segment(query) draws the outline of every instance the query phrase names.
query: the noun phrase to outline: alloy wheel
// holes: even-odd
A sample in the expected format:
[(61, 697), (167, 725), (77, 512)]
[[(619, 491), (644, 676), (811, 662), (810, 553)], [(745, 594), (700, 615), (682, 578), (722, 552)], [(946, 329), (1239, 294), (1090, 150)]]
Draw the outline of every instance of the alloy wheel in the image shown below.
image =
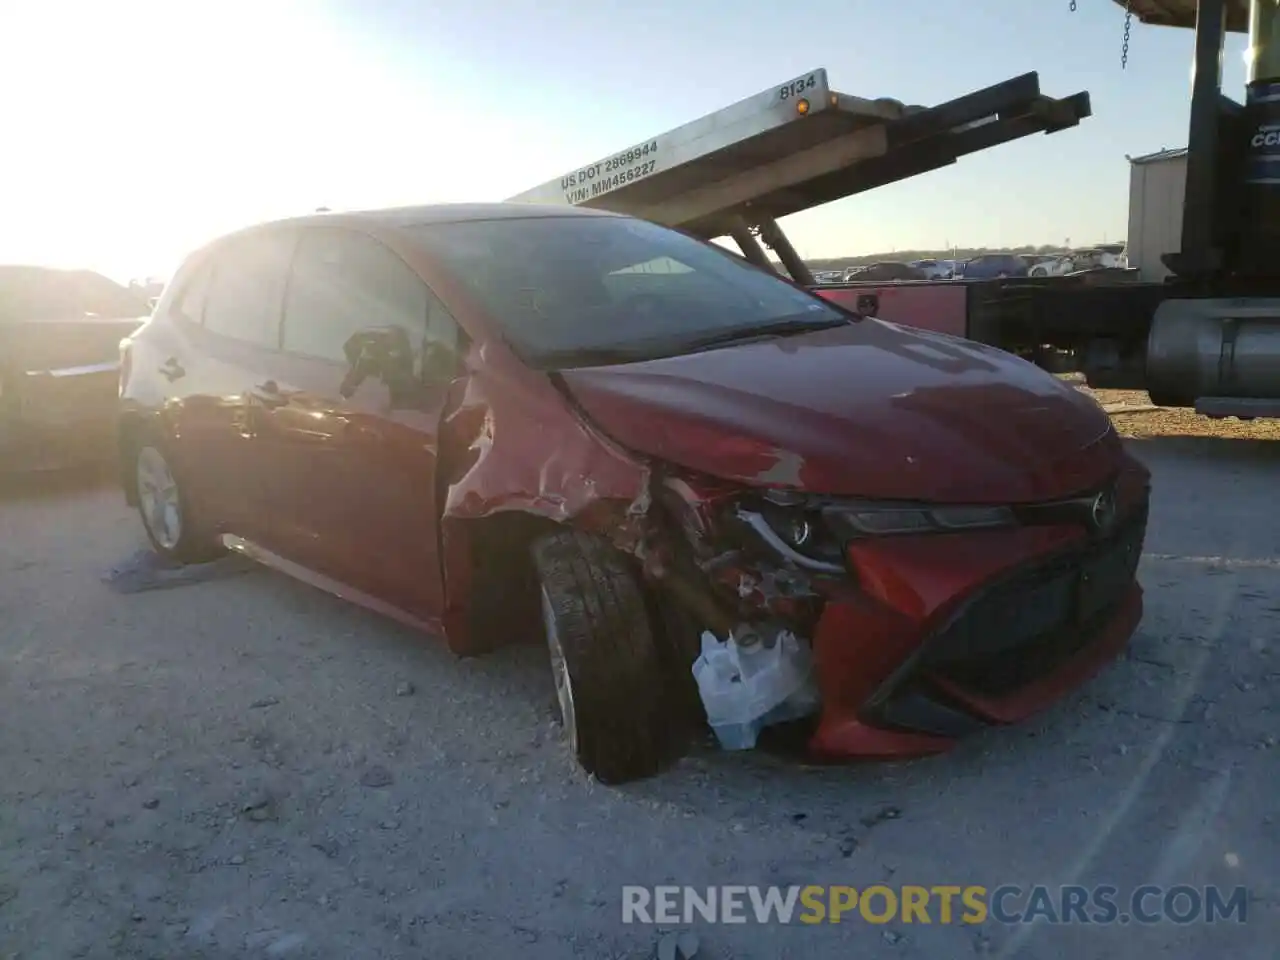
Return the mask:
[(174, 550), (182, 536), (182, 513), (177, 483), (165, 458), (156, 448), (148, 446), (140, 450), (137, 459), (137, 487), (142, 517), (148, 531), (159, 546), (166, 550)]

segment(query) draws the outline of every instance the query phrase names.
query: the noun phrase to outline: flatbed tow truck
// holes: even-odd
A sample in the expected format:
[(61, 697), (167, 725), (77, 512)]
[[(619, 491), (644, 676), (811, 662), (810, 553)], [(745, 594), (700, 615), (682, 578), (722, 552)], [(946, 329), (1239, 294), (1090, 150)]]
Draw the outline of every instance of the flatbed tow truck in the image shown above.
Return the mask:
[(786, 273), (797, 283), (815, 287), (821, 295), (879, 317), (1002, 344), (1009, 340), (984, 309), (988, 293), (998, 288), (985, 283), (921, 282), (818, 284), (778, 223), (782, 217), (955, 163), (960, 157), (1036, 133), (1053, 133), (1074, 126), (1091, 113), (1087, 92), (1056, 100), (1041, 94), (1038, 74), (1026, 74), (933, 107), (907, 105), (895, 100), (854, 97), (832, 90), (825, 68), (809, 71), (719, 111), (632, 146), (509, 199), (517, 202), (574, 204), (625, 213), (674, 227), (708, 240), (730, 237), (746, 260), (772, 269), (766, 246), (774, 252)]
[[(1165, 283), (1138, 283), (1115, 271), (1040, 278), (818, 284), (777, 222), (788, 215), (940, 168), (970, 154), (1037, 133), (1056, 133), (1075, 126), (1092, 112), (1087, 91), (1058, 99), (1041, 94), (1038, 74), (1027, 74), (932, 107), (850, 96), (831, 89), (825, 69), (812, 70), (705, 117), (647, 139), (509, 199), (518, 202), (583, 205), (642, 217), (709, 240), (731, 238), (745, 259), (772, 270), (769, 247), (792, 280), (859, 312), (988, 343), (1056, 369), (1080, 369), (1092, 386), (1147, 389), (1158, 405), (1192, 407), (1209, 416), (1280, 416), (1280, 7), (1267, 0), (1114, 0), (1143, 22), (1196, 29), (1195, 64), (1181, 250), (1164, 258), (1174, 275)], [(1250, 32), (1252, 52), (1246, 105), (1222, 96), (1220, 67), (1223, 39), (1227, 31)]]

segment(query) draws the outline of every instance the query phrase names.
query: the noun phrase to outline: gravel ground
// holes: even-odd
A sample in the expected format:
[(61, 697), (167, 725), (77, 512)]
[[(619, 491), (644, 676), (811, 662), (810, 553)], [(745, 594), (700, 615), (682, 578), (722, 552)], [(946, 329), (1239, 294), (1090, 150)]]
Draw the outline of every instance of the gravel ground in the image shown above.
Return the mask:
[(659, 929), (620, 923), (622, 884), (1115, 884), (1244, 884), (1251, 890), (1246, 924), (1087, 927), (918, 925), (698, 926), (702, 957), (1200, 957), (1273, 958), (1280, 938), (1280, 836), (1276, 823), (1280, 522), (1273, 507), (1280, 447), (1226, 438), (1161, 438), (1132, 441), (1155, 472), (1155, 508), (1143, 571), (1148, 613), (1126, 657), (1074, 697), (1032, 723), (975, 737), (947, 756), (915, 763), (808, 769), (767, 757), (699, 751), (665, 776), (620, 790), (593, 785), (570, 764), (552, 720), (549, 673), (536, 647), (518, 647), (480, 660), (456, 661), (435, 643), (267, 571), (155, 593), (117, 596), (98, 578), (141, 543), (136, 521), (111, 488), (43, 481), (6, 494), (0, 509), (0, 958), (459, 957), (652, 957)]
[(1084, 386), (1080, 375), (1068, 375), (1064, 378), (1077, 383), (1081, 389), (1093, 396), (1107, 409), (1122, 436), (1137, 439), (1160, 437), (1187, 437), (1244, 440), (1280, 440), (1280, 419), (1241, 420), (1237, 418), (1214, 419), (1197, 415), (1193, 409), (1154, 407), (1145, 391), (1121, 390), (1094, 390)]

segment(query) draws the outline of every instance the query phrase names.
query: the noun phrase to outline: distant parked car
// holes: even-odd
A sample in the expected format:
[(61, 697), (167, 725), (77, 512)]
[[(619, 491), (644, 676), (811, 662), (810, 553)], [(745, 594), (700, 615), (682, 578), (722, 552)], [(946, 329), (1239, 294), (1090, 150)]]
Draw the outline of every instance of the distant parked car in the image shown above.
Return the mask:
[(894, 261), (885, 261), (858, 267), (850, 268), (845, 275), (845, 281), (887, 281), (920, 280), (928, 279), (927, 273), (907, 263)]
[(1041, 257), (1036, 258), (1035, 262), (1029, 265), (1028, 275), (1034, 277), (1060, 276), (1069, 273), (1074, 269), (1072, 256), (1068, 254), (1060, 254)]
[(1070, 255), (1071, 263), (1071, 272), (1105, 269), (1125, 269), (1128, 265), (1123, 246), (1108, 245), (1084, 250), (1075, 251)]
[(953, 276), (956, 264), (954, 260), (924, 259), (910, 262), (910, 266), (921, 271), (927, 279), (948, 279)]
[(955, 273), (956, 278), (971, 279), (992, 279), (1006, 277), (1022, 277), (1028, 274), (1027, 264), (1020, 256), (1012, 254), (988, 254), (978, 256), (958, 264)]
[(1124, 269), (1128, 267), (1127, 242), (1118, 243), (1106, 243), (1100, 244), (1095, 248), (1098, 252), (1101, 266), (1112, 269)]
[(118, 387), (119, 342), (138, 328), (148, 311), (145, 303), (125, 288), (91, 271), (68, 271), (28, 266), (0, 265), (0, 472), (26, 471), (71, 466), (114, 450), (114, 411)]
[(1105, 270), (1121, 270), (1128, 267), (1123, 245), (1105, 245), (1095, 248), (1082, 249), (1042, 259), (1030, 267), (1029, 275), (1033, 277), (1059, 276), (1086, 271)]

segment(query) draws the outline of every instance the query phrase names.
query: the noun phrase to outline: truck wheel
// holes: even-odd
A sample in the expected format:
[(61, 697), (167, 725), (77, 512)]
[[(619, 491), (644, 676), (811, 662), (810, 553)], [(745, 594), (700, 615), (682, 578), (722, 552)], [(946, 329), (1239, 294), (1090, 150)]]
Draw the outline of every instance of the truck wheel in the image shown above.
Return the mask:
[(625, 555), (601, 538), (573, 530), (548, 535), (533, 545), (533, 559), (539, 575), (543, 620), (559, 707), (569, 747), (583, 768), (603, 783), (616, 784), (655, 775), (676, 760), (681, 749), (681, 726), (671, 712), (663, 662), (644, 592)]
[(1150, 401), (1153, 406), (1169, 408), (1195, 408), (1196, 396), (1189, 394), (1179, 393), (1175, 391), (1163, 392), (1158, 389), (1148, 393)]
[(201, 526), (161, 444), (153, 439), (144, 437), (135, 449), (133, 481), (136, 485), (138, 506), (145, 533), (153, 548), (160, 556), (172, 562), (186, 564), (211, 560), (222, 551), (214, 537)]

